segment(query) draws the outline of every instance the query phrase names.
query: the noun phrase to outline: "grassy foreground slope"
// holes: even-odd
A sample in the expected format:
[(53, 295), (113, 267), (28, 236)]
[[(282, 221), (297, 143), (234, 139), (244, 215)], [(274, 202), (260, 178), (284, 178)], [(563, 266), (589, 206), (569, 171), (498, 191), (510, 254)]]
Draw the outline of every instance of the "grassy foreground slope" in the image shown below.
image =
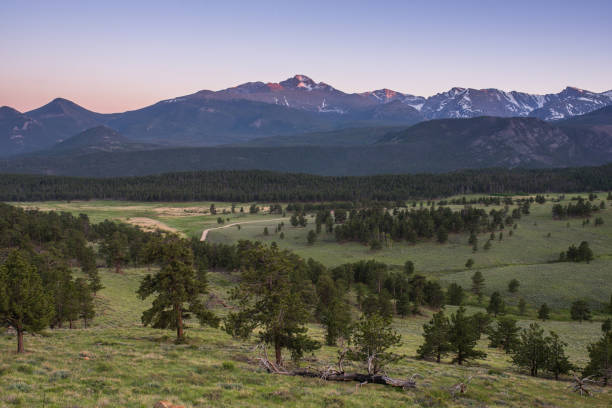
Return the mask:
[[(612, 402), (612, 393), (609, 388), (591, 398), (581, 397), (567, 390), (568, 382), (532, 378), (518, 373), (509, 365), (508, 358), (497, 350), (487, 349), (484, 340), (480, 345), (490, 356), (471, 367), (458, 367), (445, 363), (439, 364), (412, 359), (421, 341), (421, 327), (429, 316), (398, 320), (394, 323), (402, 336), (403, 344), (396, 351), (408, 356), (387, 370), (389, 375), (400, 377), (419, 374), (417, 390), (403, 391), (370, 384), (357, 389), (353, 383), (335, 383), (318, 380), (267, 374), (255, 363), (254, 341), (238, 342), (218, 329), (194, 327), (188, 330), (189, 343), (185, 345), (174, 345), (172, 332), (143, 328), (140, 323), (140, 314), (148, 304), (137, 299), (134, 292), (146, 269), (128, 269), (124, 275), (100, 271), (105, 289), (98, 295), (99, 314), (91, 328), (50, 330), (43, 336), (26, 336), (26, 354), (18, 356), (13, 352), (15, 337), (3, 331), (0, 335), (0, 407), (152, 407), (157, 400), (166, 399), (189, 407), (234, 406), (346, 407), (447, 406), (504, 406), (609, 407)], [(572, 362), (583, 363), (586, 342), (598, 335), (599, 324), (551, 322), (544, 325), (547, 329), (555, 329), (569, 344), (568, 353)], [(321, 367), (334, 363), (336, 348), (325, 347), (313, 356), (307, 356), (304, 366)], [(213, 294), (222, 298), (235, 275), (211, 273), (210, 278)], [(449, 393), (449, 387), (474, 375), (466, 394), (455, 399)], [(310, 328), (315, 336), (322, 339), (322, 332), (317, 325)], [(216, 311), (222, 315), (226, 309), (221, 307)], [(364, 370), (356, 365), (349, 370)]]

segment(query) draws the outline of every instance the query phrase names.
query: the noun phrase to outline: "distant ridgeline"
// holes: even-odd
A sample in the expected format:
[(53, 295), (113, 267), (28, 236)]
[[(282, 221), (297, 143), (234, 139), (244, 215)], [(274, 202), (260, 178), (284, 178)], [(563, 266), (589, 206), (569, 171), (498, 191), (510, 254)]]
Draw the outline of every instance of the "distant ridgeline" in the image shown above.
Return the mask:
[(102, 179), (36, 175), (0, 175), (0, 201), (29, 201), (107, 199), (143, 201), (187, 201), (210, 200), (234, 202), (311, 202), (334, 201), (385, 201), (441, 197), (459, 194), (507, 194), (561, 192), (569, 193), (612, 190), (612, 163), (604, 166), (556, 169), (491, 169), (467, 170), (441, 174), (416, 174), (338, 177), (259, 171), (214, 171), (171, 173), (159, 175)]

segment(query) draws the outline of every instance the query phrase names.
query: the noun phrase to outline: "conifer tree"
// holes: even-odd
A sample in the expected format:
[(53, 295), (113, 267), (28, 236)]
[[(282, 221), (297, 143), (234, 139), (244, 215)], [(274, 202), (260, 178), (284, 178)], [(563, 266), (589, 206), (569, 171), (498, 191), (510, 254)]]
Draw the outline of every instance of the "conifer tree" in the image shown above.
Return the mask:
[(510, 353), (516, 346), (518, 342), (518, 335), (520, 330), (515, 319), (508, 317), (500, 317), (497, 321), (496, 326), (491, 331), (489, 335), (490, 347), (501, 347), (506, 353)]
[(572, 320), (578, 320), (581, 324), (584, 320), (588, 321), (591, 320), (591, 311), (586, 301), (579, 300), (572, 303), (570, 312)]
[(451, 283), (447, 290), (447, 304), (459, 306), (462, 304), (465, 297), (465, 294), (462, 287), (456, 283)]
[(451, 350), (455, 355), (453, 362), (462, 365), (465, 361), (473, 359), (486, 358), (486, 353), (475, 349), (481, 334), (473, 319), (467, 316), (465, 307), (461, 306), (456, 312), (452, 314), (450, 320), (449, 341), (451, 345)]
[(471, 289), (472, 293), (476, 295), (479, 303), (481, 302), (484, 294), (483, 295), (484, 285), (484, 278), (481, 272), (480, 271), (476, 271), (472, 277), (471, 279), (472, 281), (472, 285)]
[(93, 294), (91, 289), (91, 285), (86, 282), (83, 278), (78, 278), (75, 280), (76, 296), (78, 304), (78, 315), (83, 321), (83, 325), (86, 329), (89, 321), (95, 316), (95, 312), (93, 300)]
[(316, 315), (325, 328), (326, 332), (325, 337), (327, 345), (335, 345), (338, 338), (342, 337), (348, 339), (349, 335), (349, 327), (351, 323), (350, 307), (344, 296), (343, 292), (328, 274), (323, 274), (318, 280), (316, 289), (318, 301)]
[(355, 324), (352, 329), (351, 342), (353, 348), (349, 351), (348, 356), (351, 360), (363, 362), (367, 363), (368, 375), (374, 375), (378, 373), (387, 365), (402, 359), (399, 355), (389, 352), (388, 349), (401, 344), (401, 337), (391, 326), (391, 319), (383, 317), (377, 314), (373, 314), (369, 316), (364, 315)]
[(287, 251), (283, 251), (273, 247), (268, 247), (256, 242), (242, 252), (240, 284), (231, 292), (231, 298), (238, 303), (238, 311), (230, 313), (225, 320), (225, 330), (234, 337), (247, 338), (255, 328), (259, 328), (258, 334), (259, 340), (274, 347), (276, 364), (282, 365), (282, 349), (288, 349), (296, 361), (304, 352), (311, 351), (321, 346), (307, 335), (308, 330), (306, 326), (312, 315), (314, 290), (310, 281), (306, 281), (306, 265), (301, 259)]
[(528, 329), (523, 329), (520, 336), (520, 339), (514, 350), (512, 358), (514, 364), (520, 367), (527, 368), (532, 376), (536, 377), (539, 370), (544, 369), (547, 361), (548, 351), (547, 343), (544, 337), (544, 330), (536, 323), (532, 323)]
[(550, 335), (546, 339), (548, 351), (546, 361), (546, 370), (554, 375), (555, 380), (558, 380), (560, 374), (566, 374), (575, 368), (573, 364), (569, 362), (568, 358), (565, 354), (565, 347), (567, 347), (567, 343), (563, 342), (555, 332), (550, 332)]
[(508, 284), (508, 291), (511, 293), (515, 293), (517, 292), (520, 285), (520, 282), (516, 279), (512, 279)]
[(487, 307), (487, 312), (492, 313), (496, 318), (498, 314), (503, 314), (505, 310), (505, 304), (502, 298), (500, 293), (496, 291), (497, 292), (493, 292), (490, 298), (489, 304)]
[(600, 340), (589, 345), (587, 348), (589, 356), (589, 362), (584, 371), (584, 375), (592, 375), (600, 377), (602, 380), (604, 385), (607, 386), (612, 378), (612, 331), (608, 331), (601, 336)]
[(104, 256), (109, 267), (114, 267), (116, 273), (121, 273), (122, 268), (129, 260), (129, 251), (127, 237), (118, 231), (116, 231), (111, 236), (106, 238), (100, 245), (100, 253)]
[(445, 315), (443, 310), (442, 310), (434, 314), (430, 322), (423, 325), (423, 332), (424, 342), (417, 351), (419, 358), (427, 358), (431, 357), (436, 359), (436, 362), (440, 363), (442, 357), (443, 357), (453, 350), (452, 349), (449, 339), (450, 324), (449, 320)]
[(39, 332), (47, 326), (53, 313), (51, 302), (48, 295), (44, 291), (41, 278), (35, 268), (29, 261), (25, 253), (15, 250), (10, 253), (4, 264), (0, 265), (0, 321), (5, 322), (17, 332), (17, 353), (24, 353), (23, 332), (35, 333)]
[(550, 316), (550, 310), (547, 304), (545, 303), (543, 304), (542, 304), (538, 311), (538, 318), (542, 320), (543, 321), (549, 320)]
[(192, 313), (201, 324), (206, 324), (214, 327), (218, 326), (218, 320), (211, 311), (206, 308), (202, 296), (207, 293), (207, 283), (202, 271), (195, 272), (193, 252), (187, 241), (171, 235), (167, 237), (160, 243), (156, 242), (147, 249), (148, 257), (161, 268), (154, 276), (150, 274), (144, 277), (137, 292), (140, 298), (144, 300), (150, 296), (156, 295), (151, 307), (142, 313), (142, 321), (145, 326), (150, 325), (155, 328), (176, 330), (176, 343), (185, 342), (184, 330), (187, 328), (184, 322)]

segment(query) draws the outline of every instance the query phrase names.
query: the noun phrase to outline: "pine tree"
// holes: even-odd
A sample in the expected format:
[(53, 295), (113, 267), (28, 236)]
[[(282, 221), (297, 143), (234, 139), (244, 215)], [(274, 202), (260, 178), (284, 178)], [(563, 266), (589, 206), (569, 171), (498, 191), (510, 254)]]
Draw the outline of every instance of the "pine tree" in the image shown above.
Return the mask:
[(412, 307), (410, 301), (409, 295), (406, 291), (405, 293), (401, 294), (396, 303), (396, 308), (397, 314), (401, 316), (401, 317), (405, 317), (409, 315), (412, 311)]
[(542, 304), (538, 311), (538, 318), (542, 320), (543, 321), (549, 320), (550, 316), (550, 310), (546, 303)]
[(550, 332), (550, 336), (546, 338), (548, 352), (547, 355), (545, 368), (549, 372), (553, 374), (556, 380), (558, 380), (560, 374), (566, 374), (575, 368), (574, 365), (569, 362), (568, 358), (565, 354), (565, 347), (567, 347), (567, 343), (563, 342), (555, 332)]
[(516, 346), (518, 342), (518, 335), (520, 330), (515, 319), (508, 317), (500, 317), (497, 321), (496, 326), (491, 331), (489, 335), (490, 347), (501, 347), (506, 353), (510, 353)]
[(484, 283), (484, 278), (481, 272), (480, 271), (476, 271), (472, 277), (471, 279), (472, 281), (472, 285), (471, 289), (472, 293), (476, 295), (479, 303), (481, 302), (483, 297)]
[(469, 258), (466, 262), (465, 267), (469, 269), (471, 269), (474, 264), (474, 260), (471, 258)]
[(89, 284), (82, 278), (77, 278), (75, 281), (76, 294), (76, 298), (78, 303), (78, 315), (83, 321), (83, 325), (85, 328), (88, 326), (88, 322), (95, 316), (95, 312), (93, 300), (93, 293)]
[(450, 324), (450, 330), (449, 341), (451, 345), (451, 351), (456, 355), (452, 362), (461, 365), (467, 360), (477, 359), (486, 357), (486, 353), (475, 349), (481, 334), (473, 319), (467, 316), (465, 308), (461, 306), (456, 312), (451, 315)]
[(232, 290), (231, 297), (238, 304), (238, 311), (229, 313), (224, 322), (225, 330), (234, 337), (247, 338), (255, 328), (259, 328), (258, 335), (260, 341), (274, 347), (276, 364), (282, 365), (282, 349), (286, 348), (291, 351), (293, 359), (297, 360), (307, 351), (311, 351), (320, 347), (319, 343), (309, 337), (306, 325), (310, 320), (314, 307), (312, 299), (315, 295), (311, 282), (305, 279), (307, 274), (305, 263), (299, 258), (287, 251), (282, 251), (277, 248), (267, 247), (260, 243), (254, 243), (242, 252), (240, 281), (238, 286)]
[(362, 316), (358, 322), (354, 325), (352, 331), (351, 342), (355, 347), (348, 352), (349, 359), (367, 363), (368, 375), (374, 375), (378, 373), (388, 364), (398, 361), (402, 357), (388, 351), (389, 347), (399, 346), (401, 343), (401, 337), (391, 326), (391, 319), (383, 317), (377, 314), (367, 316)]
[(456, 283), (451, 283), (447, 290), (447, 304), (459, 306), (462, 304), (465, 297), (465, 294), (462, 287)]
[(493, 292), (490, 298), (489, 304), (487, 307), (487, 312), (490, 313), (494, 314), (495, 318), (499, 314), (503, 314), (505, 310), (505, 304), (499, 292), (495, 291), (497, 292)]
[(607, 386), (612, 376), (612, 331), (608, 331), (596, 342), (590, 344), (587, 348), (590, 360), (584, 371), (584, 375), (592, 375), (600, 377), (602, 379), (604, 386)]
[(436, 359), (436, 362), (440, 363), (442, 357), (443, 357), (453, 350), (449, 341), (450, 320), (445, 316), (442, 310), (434, 314), (430, 322), (423, 325), (423, 332), (424, 342), (417, 351), (420, 358), (425, 358), (432, 357)]
[(129, 261), (129, 253), (127, 237), (116, 230), (111, 236), (106, 238), (100, 245), (100, 252), (106, 259), (108, 267), (115, 267), (115, 273), (121, 273), (122, 267)]
[(48, 295), (44, 292), (41, 277), (28, 259), (26, 254), (20, 251), (12, 251), (8, 256), (4, 264), (0, 265), (0, 321), (5, 322), (16, 331), (18, 340), (17, 349), (18, 354), (24, 352), (23, 336), (24, 332), (35, 333), (39, 332), (47, 326), (53, 313), (51, 302)]
[(317, 236), (317, 235), (314, 230), (310, 230), (307, 235), (307, 241), (309, 245), (313, 245), (315, 243)]
[(511, 293), (515, 293), (517, 292), (520, 285), (520, 282), (516, 279), (512, 279), (508, 284), (508, 291)]
[(344, 296), (343, 292), (327, 273), (319, 277), (316, 288), (318, 301), (317, 309), (315, 314), (324, 327), (326, 331), (325, 337), (327, 345), (335, 345), (338, 338), (342, 337), (348, 339), (349, 335), (349, 327), (351, 322), (350, 307)]
[(588, 321), (591, 320), (591, 312), (589, 307), (587, 303), (583, 300), (579, 300), (572, 303), (570, 312), (572, 320), (578, 320), (581, 324), (584, 320)]
[(142, 321), (145, 326), (150, 325), (155, 328), (166, 329), (175, 329), (177, 335), (176, 342), (180, 343), (185, 341), (184, 331), (187, 327), (184, 322), (191, 314), (195, 315), (201, 324), (207, 324), (214, 327), (218, 326), (218, 320), (211, 311), (207, 309), (201, 297), (207, 293), (207, 283), (202, 271), (196, 272), (192, 250), (186, 241), (176, 236), (168, 236), (163, 242), (155, 244), (148, 248), (148, 257), (161, 267), (155, 275), (148, 275), (144, 277), (137, 292), (142, 300), (156, 294), (152, 307), (142, 313)]
[(514, 364), (520, 367), (529, 369), (530, 375), (536, 377), (539, 370), (544, 369), (546, 365), (548, 353), (547, 343), (544, 337), (544, 332), (537, 323), (532, 323), (528, 329), (523, 329), (520, 336), (520, 339), (514, 350), (512, 358)]

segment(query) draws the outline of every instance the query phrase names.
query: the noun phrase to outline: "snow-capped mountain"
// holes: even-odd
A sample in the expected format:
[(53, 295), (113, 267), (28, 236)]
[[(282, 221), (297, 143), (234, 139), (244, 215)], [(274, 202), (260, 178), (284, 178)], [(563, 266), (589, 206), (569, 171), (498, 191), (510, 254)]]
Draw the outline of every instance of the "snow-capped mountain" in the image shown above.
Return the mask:
[(318, 112), (350, 113), (378, 105), (399, 101), (412, 107), (421, 113), (423, 120), (450, 118), (467, 118), (479, 116), (521, 117), (532, 116), (547, 120), (556, 120), (583, 114), (612, 104), (612, 91), (600, 94), (575, 88), (569, 87), (557, 94), (540, 95), (514, 91), (508, 92), (496, 89), (453, 88), (448, 91), (428, 97), (418, 96), (403, 93), (386, 88), (362, 93), (345, 93), (323, 82), (318, 83), (304, 75), (297, 75), (286, 80), (276, 83), (250, 82), (220, 91), (206, 93), (206, 98), (219, 99), (245, 99)]
[(558, 93), (542, 95), (494, 89), (453, 88), (448, 91), (427, 97), (404, 93), (385, 88), (361, 93), (346, 93), (323, 82), (317, 82), (305, 75), (297, 75), (280, 82), (249, 82), (219, 91), (202, 90), (193, 94), (168, 99), (140, 109), (116, 114), (101, 114), (87, 110), (70, 101), (59, 98), (40, 108), (23, 113), (8, 107), (0, 107), (0, 156), (29, 152), (45, 148), (94, 126), (107, 125), (134, 141), (172, 145), (214, 145), (242, 142), (255, 138), (348, 128), (376, 126), (407, 126), (432, 119), (469, 118), (481, 116), (512, 117), (534, 117), (548, 121), (562, 120), (585, 114), (612, 104), (612, 91), (597, 93), (570, 87)]

